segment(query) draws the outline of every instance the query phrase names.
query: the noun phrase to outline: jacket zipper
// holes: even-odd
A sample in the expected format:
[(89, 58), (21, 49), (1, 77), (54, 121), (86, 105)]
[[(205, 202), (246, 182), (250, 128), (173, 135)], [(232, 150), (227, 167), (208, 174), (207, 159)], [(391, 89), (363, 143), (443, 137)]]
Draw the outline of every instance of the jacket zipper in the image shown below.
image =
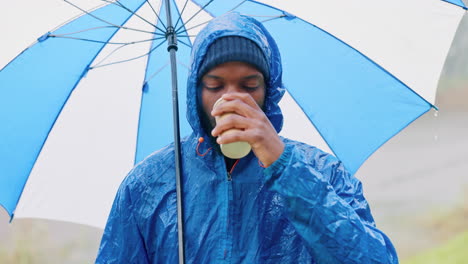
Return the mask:
[(233, 171), (237, 164), (238, 164), (239, 160), (237, 160), (232, 167), (230, 171), (227, 172), (227, 176), (228, 196), (228, 210), (227, 217), (226, 230), (227, 234), (225, 247), (224, 251), (223, 258), (226, 263), (231, 263), (232, 253), (233, 240), (232, 227), (230, 223), (233, 212), (232, 204), (233, 200), (232, 179), (232, 175)]
[(232, 207), (233, 194), (232, 191), (232, 181), (231, 174), (229, 171), (227, 177), (228, 197), (227, 213), (226, 232), (226, 240), (223, 259), (224, 259), (224, 263), (231, 263), (232, 245), (232, 239), (233, 241), (232, 232), (232, 227), (230, 223), (231, 223), (232, 213), (233, 208)]

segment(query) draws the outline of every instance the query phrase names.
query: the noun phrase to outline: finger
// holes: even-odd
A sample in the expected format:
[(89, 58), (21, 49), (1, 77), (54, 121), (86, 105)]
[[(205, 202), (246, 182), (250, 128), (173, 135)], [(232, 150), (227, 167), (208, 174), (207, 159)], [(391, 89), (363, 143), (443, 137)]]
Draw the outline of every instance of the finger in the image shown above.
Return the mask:
[(260, 130), (256, 129), (249, 129), (245, 130), (231, 130), (218, 136), (217, 140), (216, 140), (218, 144), (226, 144), (241, 141), (249, 143), (251, 145), (260, 140), (261, 136)]
[(225, 94), (219, 99), (223, 99), (223, 103), (219, 104), (213, 109), (211, 110), (218, 110), (220, 111), (215, 111), (216, 114), (220, 114), (218, 113), (223, 109), (224, 109), (229, 106), (229, 104), (223, 108), (220, 107), (228, 102), (234, 103), (235, 102), (238, 104), (242, 105), (244, 104), (253, 108), (259, 108), (257, 104), (250, 94), (244, 93), (228, 93), (230, 94)]
[(228, 93), (223, 95), (222, 98), (227, 101), (235, 100), (238, 99), (249, 105), (250, 107), (255, 108), (260, 108), (254, 98), (248, 93), (232, 92), (234, 93)]
[(250, 116), (254, 113), (255, 109), (254, 109), (250, 106), (241, 100), (237, 99), (235, 99), (230, 101), (226, 101), (219, 105), (214, 108), (211, 113), (212, 116), (221, 116), (228, 113), (234, 113), (245, 117)]
[(233, 130), (228, 133), (223, 134), (217, 137), (216, 142), (219, 144), (227, 144), (240, 141), (248, 142), (245, 138), (245, 136), (246, 132), (242, 130)]
[(232, 129), (237, 129), (244, 130), (248, 128), (252, 124), (249, 124), (253, 121), (245, 117), (235, 114), (226, 114), (228, 115), (221, 117), (223, 118), (218, 118), (215, 128), (211, 132), (214, 137), (218, 136), (227, 130)]

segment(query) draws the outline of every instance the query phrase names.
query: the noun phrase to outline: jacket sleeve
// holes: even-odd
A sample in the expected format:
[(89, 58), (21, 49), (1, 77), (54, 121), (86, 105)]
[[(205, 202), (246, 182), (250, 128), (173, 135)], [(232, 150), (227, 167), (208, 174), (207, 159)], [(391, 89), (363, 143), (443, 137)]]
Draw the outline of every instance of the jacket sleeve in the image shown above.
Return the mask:
[(270, 189), (280, 194), (286, 201), (288, 218), (299, 234), (305, 241), (311, 254), (318, 263), (398, 263), (396, 252), (392, 244), (385, 234), (377, 229), (371, 215), (369, 207), (362, 193), (362, 187), (360, 181), (348, 173), (340, 162), (334, 157), (309, 146), (287, 143), (282, 156), (274, 163), (265, 170), (266, 182)]
[(96, 261), (96, 263), (102, 264), (115, 263), (149, 263), (144, 244), (144, 241), (139, 230), (138, 225), (133, 212), (134, 210), (134, 203), (132, 203), (131, 194), (125, 180), (120, 187), (112, 207), (101, 242)]

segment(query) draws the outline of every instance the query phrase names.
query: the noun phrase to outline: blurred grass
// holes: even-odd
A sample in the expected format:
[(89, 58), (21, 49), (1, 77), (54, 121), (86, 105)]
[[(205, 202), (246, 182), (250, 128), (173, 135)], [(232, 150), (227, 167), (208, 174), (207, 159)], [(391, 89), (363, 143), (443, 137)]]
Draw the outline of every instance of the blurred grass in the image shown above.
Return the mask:
[[(72, 264), (93, 263), (96, 255), (102, 233), (101, 229), (71, 223), (41, 219), (17, 219), (11, 223), (0, 227), (0, 264)], [(9, 216), (0, 208), (0, 222), (8, 222)]]
[(436, 248), (423, 253), (414, 257), (412, 257), (402, 262), (402, 264), (463, 264), (467, 263), (468, 259), (468, 231), (466, 231), (452, 239), (440, 246)]
[[(468, 188), (465, 188), (459, 204), (451, 209), (445, 208), (434, 209), (427, 215), (421, 215), (419, 221), (419, 226), (428, 232), (428, 237), (438, 242), (432, 246), (425, 249), (406, 258), (401, 261), (402, 264), (464, 264), (468, 263)], [(419, 237), (420, 240), (425, 238)]]

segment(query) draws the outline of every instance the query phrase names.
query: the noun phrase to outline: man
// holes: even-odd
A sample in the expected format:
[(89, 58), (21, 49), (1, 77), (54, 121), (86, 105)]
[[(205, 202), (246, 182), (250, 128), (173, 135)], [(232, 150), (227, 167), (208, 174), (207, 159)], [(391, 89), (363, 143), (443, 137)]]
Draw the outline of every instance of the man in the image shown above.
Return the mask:
[[(192, 55), (191, 71), (188, 81), (188, 119), (194, 132), (182, 141), (183, 187), (186, 262), (191, 263), (398, 263), (396, 253), (389, 239), (376, 228), (359, 181), (350, 175), (336, 158), (313, 147), (277, 136), (283, 123), (278, 103), (284, 92), (281, 79), (281, 62), (277, 46), (267, 31), (257, 20), (234, 13), (230, 13), (212, 20), (199, 34), (194, 44)], [(102, 240), (97, 263), (176, 263), (178, 258), (174, 155), (174, 149), (172, 144), (152, 154), (133, 169), (121, 185), (113, 206)], [(235, 160), (223, 157), (218, 145), (237, 141), (248, 142), (253, 150), (245, 157)], [(224, 102), (212, 108), (220, 97)], [(214, 119), (230, 112), (229, 117)], [(234, 128), (233, 133), (223, 133)]]

